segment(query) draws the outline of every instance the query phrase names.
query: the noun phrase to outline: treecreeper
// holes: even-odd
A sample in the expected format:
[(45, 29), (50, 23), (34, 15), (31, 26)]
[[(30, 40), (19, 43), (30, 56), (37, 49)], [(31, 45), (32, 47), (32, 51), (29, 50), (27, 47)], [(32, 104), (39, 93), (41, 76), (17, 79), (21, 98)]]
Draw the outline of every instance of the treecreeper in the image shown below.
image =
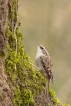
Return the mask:
[(54, 73), (53, 66), (50, 55), (49, 54), (45, 47), (37, 43), (38, 44), (36, 56), (35, 61), (36, 59), (36, 64), (38, 69), (44, 77), (45, 77), (46, 81), (45, 94), (48, 101), (49, 95), (49, 87), (50, 79), (53, 83), (54, 79)]

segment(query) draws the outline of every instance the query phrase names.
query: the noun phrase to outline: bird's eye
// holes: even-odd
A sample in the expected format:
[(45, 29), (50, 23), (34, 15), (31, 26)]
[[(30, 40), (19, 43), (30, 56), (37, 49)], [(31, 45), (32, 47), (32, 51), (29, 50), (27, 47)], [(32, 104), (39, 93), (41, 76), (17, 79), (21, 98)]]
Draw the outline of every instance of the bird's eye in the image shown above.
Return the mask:
[(41, 49), (44, 49), (42, 48), (44, 47), (40, 46)]

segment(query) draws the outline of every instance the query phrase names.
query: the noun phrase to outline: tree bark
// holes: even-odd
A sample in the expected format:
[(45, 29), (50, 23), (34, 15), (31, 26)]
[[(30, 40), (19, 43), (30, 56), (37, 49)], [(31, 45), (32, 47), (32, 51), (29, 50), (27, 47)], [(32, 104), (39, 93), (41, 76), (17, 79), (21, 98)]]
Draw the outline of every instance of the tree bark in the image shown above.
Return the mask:
[(4, 58), (3, 56), (2, 58), (2, 55), (5, 50), (5, 41), (6, 43), (5, 33), (8, 21), (8, 16), (9, 8), (8, 7), (11, 1), (12, 0), (0, 0), (0, 106), (14, 106), (12, 100), (12, 92), (9, 81), (8, 82), (7, 76), (5, 72), (4, 61), (5, 63)]

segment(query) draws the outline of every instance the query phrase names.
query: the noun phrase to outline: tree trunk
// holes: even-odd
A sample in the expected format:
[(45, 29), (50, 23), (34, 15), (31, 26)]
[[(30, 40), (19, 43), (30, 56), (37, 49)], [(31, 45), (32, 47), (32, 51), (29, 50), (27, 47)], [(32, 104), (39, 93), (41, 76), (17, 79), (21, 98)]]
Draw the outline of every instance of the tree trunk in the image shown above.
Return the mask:
[(12, 91), (10, 85), (9, 87), (10, 84), (7, 78), (7, 76), (5, 72), (4, 62), (5, 62), (4, 56), (5, 48), (5, 41), (6, 43), (5, 33), (8, 21), (8, 15), (9, 9), (9, 5), (11, 1), (9, 0), (0, 0), (0, 106), (14, 106), (12, 100)]

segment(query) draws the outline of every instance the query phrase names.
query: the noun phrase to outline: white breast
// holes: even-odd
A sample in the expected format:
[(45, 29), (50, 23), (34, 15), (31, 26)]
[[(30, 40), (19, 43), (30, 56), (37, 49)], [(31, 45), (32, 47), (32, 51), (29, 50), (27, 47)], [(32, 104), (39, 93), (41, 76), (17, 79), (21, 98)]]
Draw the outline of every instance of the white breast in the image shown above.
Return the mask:
[(43, 54), (40, 48), (38, 47), (37, 51), (36, 58), (35, 58), (37, 66), (39, 70), (40, 71), (44, 69), (41, 63), (40, 56), (44, 55)]
[(43, 54), (40, 48), (38, 47), (36, 55), (36, 58), (40, 57), (39, 56), (43, 55)]

